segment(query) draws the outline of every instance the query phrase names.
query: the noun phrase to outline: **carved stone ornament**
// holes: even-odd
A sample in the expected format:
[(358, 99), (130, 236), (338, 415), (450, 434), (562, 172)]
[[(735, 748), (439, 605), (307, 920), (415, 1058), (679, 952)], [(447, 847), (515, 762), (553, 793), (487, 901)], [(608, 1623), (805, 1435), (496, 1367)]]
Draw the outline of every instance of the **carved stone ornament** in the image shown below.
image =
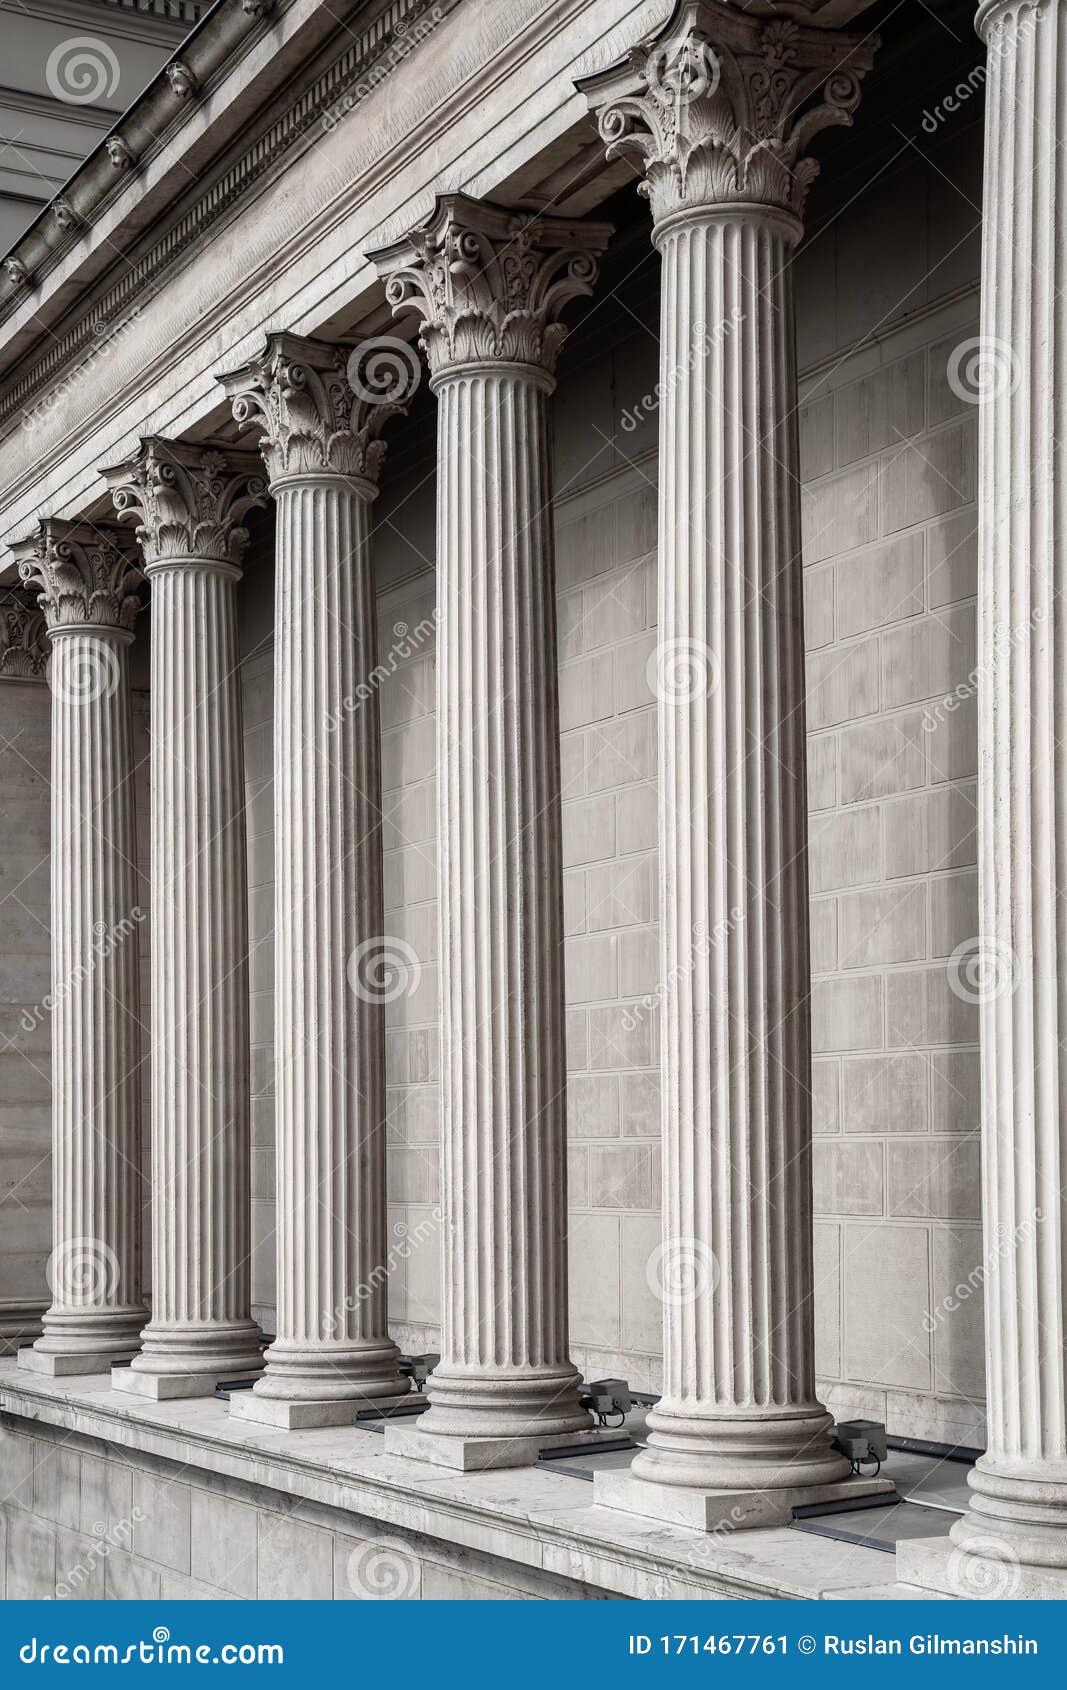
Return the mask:
[(239, 565), (249, 535), (242, 522), (249, 509), (265, 504), (266, 483), (254, 454), (218, 450), (198, 444), (152, 437), (143, 439), (136, 455), (126, 463), (103, 470), (120, 520), (137, 522), (136, 533), (147, 565), (175, 561), (213, 561)]
[(127, 537), (111, 525), (49, 518), (41, 522), (35, 535), (11, 546), (23, 583), (35, 593), (49, 629), (85, 626), (132, 630), (142, 605), (139, 590), (144, 578)]
[(879, 40), (804, 25), (789, 17), (756, 17), (716, 0), (683, 0), (661, 31), (631, 53), (625, 62), (579, 82), (598, 118), (608, 157), (630, 157), (644, 175), (638, 190), (650, 199), (656, 223), (678, 212), (734, 204), (766, 205), (799, 217), (820, 164), (806, 152), (815, 134), (830, 125), (849, 125), (860, 98), (861, 78), (871, 66)]
[(607, 245), (613, 231), (611, 225), (515, 211), (459, 194), (440, 197), (428, 222), (400, 240), (369, 255), (386, 281), (386, 295), (395, 315), (414, 308), (422, 317), (420, 340), (434, 376), (452, 367), (485, 362), (534, 365), (551, 374), (567, 331), (558, 318), (568, 300), (591, 294), (597, 272), (597, 257)]
[(42, 679), (46, 677), (50, 652), (44, 619), (31, 594), (12, 589), (0, 590), (0, 678), (19, 679)]
[(269, 335), (264, 353), (243, 368), (218, 378), (232, 404), (233, 417), (240, 427), (261, 430), (261, 448), (271, 484), (297, 475), (336, 474), (376, 483), (386, 448), (379, 435), (387, 419), (406, 410), (405, 396), (380, 398), (360, 384), (358, 391), (353, 385), (362, 350), (281, 333)]

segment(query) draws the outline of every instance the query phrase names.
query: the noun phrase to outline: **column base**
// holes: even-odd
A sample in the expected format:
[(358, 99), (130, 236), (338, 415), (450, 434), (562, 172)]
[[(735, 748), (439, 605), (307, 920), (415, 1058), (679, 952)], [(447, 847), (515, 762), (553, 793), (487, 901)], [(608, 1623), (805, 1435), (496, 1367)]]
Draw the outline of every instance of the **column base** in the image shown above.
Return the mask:
[(111, 1388), (157, 1401), (211, 1395), (220, 1381), (258, 1377), (264, 1370), (260, 1328), (249, 1319), (228, 1322), (206, 1322), (180, 1327), (147, 1325), (142, 1336), (141, 1349), (129, 1367), (113, 1370)]
[(379, 1396), (371, 1397), (352, 1396), (330, 1400), (297, 1400), (266, 1396), (254, 1390), (231, 1395), (229, 1406), (231, 1418), (287, 1430), (296, 1430), (355, 1425), (357, 1414), (366, 1408), (385, 1409), (407, 1402), (410, 1392), (402, 1392), (386, 1397)]
[(54, 1378), (107, 1374), (116, 1362), (132, 1358), (139, 1349), (135, 1343), (126, 1349), (117, 1348), (77, 1353), (59, 1353), (38, 1349), (36, 1345), (20, 1348), (17, 1355), (17, 1365), (19, 1369)]
[(111, 1386), (113, 1390), (158, 1401), (164, 1401), (213, 1395), (217, 1383), (228, 1375), (224, 1373), (215, 1374), (189, 1373), (153, 1373), (135, 1372), (130, 1366), (112, 1369)]
[(1067, 1570), (1027, 1565), (1015, 1559), (995, 1558), (960, 1547), (949, 1537), (899, 1541), (896, 1550), (896, 1576), (898, 1582), (964, 1600), (1067, 1600)]
[(632, 1471), (613, 1470), (594, 1474), (594, 1504), (706, 1533), (753, 1529), (788, 1524), (794, 1507), (835, 1502), (858, 1497), (896, 1494), (892, 1482), (884, 1478), (854, 1478), (826, 1484), (810, 1484), (770, 1489), (700, 1490), (685, 1486), (666, 1484), (635, 1476)]
[(386, 1453), (462, 1472), (480, 1472), (533, 1465), (543, 1450), (568, 1446), (589, 1447), (605, 1441), (617, 1440), (620, 1432), (596, 1428), (564, 1433), (511, 1436), (457, 1436), (422, 1431), (420, 1423), (408, 1424), (388, 1422), (384, 1432)]

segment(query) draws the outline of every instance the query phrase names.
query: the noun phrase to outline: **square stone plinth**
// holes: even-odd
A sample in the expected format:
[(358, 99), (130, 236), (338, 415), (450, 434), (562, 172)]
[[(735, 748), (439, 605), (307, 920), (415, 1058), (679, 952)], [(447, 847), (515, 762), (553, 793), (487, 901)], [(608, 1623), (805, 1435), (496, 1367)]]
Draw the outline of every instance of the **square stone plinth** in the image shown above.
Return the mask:
[(385, 1398), (351, 1398), (338, 1400), (300, 1401), (266, 1397), (250, 1389), (231, 1394), (229, 1402), (230, 1415), (235, 1418), (287, 1430), (312, 1429), (355, 1424), (357, 1413), (367, 1409), (386, 1409), (411, 1400), (407, 1393)]
[(594, 1448), (599, 1443), (618, 1440), (619, 1432), (600, 1429), (565, 1434), (494, 1438), (450, 1436), (422, 1432), (416, 1423), (387, 1423), (385, 1429), (385, 1452), (462, 1472), (474, 1472), (534, 1465), (543, 1450), (565, 1448)]
[(999, 1560), (967, 1552), (946, 1537), (898, 1541), (895, 1558), (898, 1583), (918, 1586), (924, 1590), (963, 1600), (987, 1599), (1014, 1600), (1067, 1600), (1067, 1571), (1026, 1565), (1014, 1560)]
[[(117, 1353), (113, 1350), (106, 1353), (54, 1354), (40, 1351), (30, 1345), (19, 1349), (16, 1360), (19, 1369), (53, 1378), (61, 1378), (108, 1373), (117, 1360), (122, 1359), (121, 1352)], [(128, 1352), (130, 1357), (137, 1353), (135, 1346)]]
[(149, 1374), (126, 1367), (117, 1367), (112, 1370), (111, 1383), (113, 1390), (158, 1401), (172, 1400), (213, 1395), (218, 1381), (215, 1375), (185, 1374)]
[(594, 1479), (594, 1500), (596, 1505), (704, 1532), (754, 1529), (790, 1523), (793, 1508), (870, 1496), (890, 1499), (896, 1495), (892, 1481), (884, 1478), (857, 1478), (826, 1485), (761, 1491), (731, 1490), (707, 1491), (662, 1484), (636, 1477), (626, 1470), (596, 1472)]

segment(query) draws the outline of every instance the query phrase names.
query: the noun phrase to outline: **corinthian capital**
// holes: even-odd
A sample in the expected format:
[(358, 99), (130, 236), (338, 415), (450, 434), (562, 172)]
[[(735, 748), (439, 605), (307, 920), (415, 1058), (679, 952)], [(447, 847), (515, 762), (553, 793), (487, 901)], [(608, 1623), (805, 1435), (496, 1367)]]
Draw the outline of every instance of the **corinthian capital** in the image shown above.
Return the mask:
[(861, 79), (872, 63), (878, 39), (802, 24), (792, 16), (756, 16), (719, 0), (682, 0), (663, 29), (618, 65), (578, 83), (597, 115), (608, 158), (629, 156), (644, 174), (638, 190), (650, 199), (657, 224), (674, 213), (733, 204), (762, 204), (800, 218), (809, 186), (820, 168), (807, 150), (813, 137), (828, 125), (848, 125), (859, 102)]
[(400, 343), (373, 341), (355, 349), (281, 333), (269, 335), (264, 353), (241, 369), (218, 378), (232, 404), (234, 418), (242, 428), (257, 428), (262, 432), (261, 448), (272, 485), (291, 476), (326, 474), (376, 483), (386, 448), (379, 435), (387, 419), (406, 410), (405, 402), (417, 385), (418, 369), (404, 371), (396, 359), (382, 381), (366, 373), (364, 356)]
[(146, 565), (185, 560), (239, 564), (248, 536), (242, 520), (251, 508), (265, 504), (266, 483), (253, 453), (223, 452), (194, 443), (153, 438), (142, 439), (138, 452), (128, 462), (102, 471), (121, 521), (136, 521), (136, 534)]
[(142, 603), (138, 591), (144, 580), (125, 535), (110, 525), (68, 521), (52, 518), (41, 522), (35, 535), (12, 546), (22, 580), (36, 595), (49, 631), (80, 626), (132, 630)]
[(44, 617), (29, 594), (10, 589), (0, 592), (0, 678), (23, 679), (42, 679), (46, 677), (49, 653)]
[(469, 363), (517, 363), (538, 366), (550, 374), (567, 331), (559, 320), (562, 308), (572, 298), (590, 295), (597, 274), (596, 258), (613, 234), (611, 225), (517, 212), (458, 194), (440, 197), (428, 222), (402, 239), (369, 255), (386, 281), (386, 296), (396, 314), (413, 308), (422, 315), (421, 341), (433, 375)]

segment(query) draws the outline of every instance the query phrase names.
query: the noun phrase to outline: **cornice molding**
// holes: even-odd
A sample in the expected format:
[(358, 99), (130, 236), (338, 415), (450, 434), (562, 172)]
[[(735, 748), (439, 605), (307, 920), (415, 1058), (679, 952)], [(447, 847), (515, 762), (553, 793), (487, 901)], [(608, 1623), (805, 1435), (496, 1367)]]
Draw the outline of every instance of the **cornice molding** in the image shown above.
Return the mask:
[(136, 522), (136, 538), (142, 552), (146, 572), (162, 563), (213, 562), (238, 568), (249, 536), (242, 522), (249, 510), (266, 504), (266, 482), (254, 453), (222, 451), (194, 443), (150, 437), (142, 440), (135, 456), (123, 464), (101, 470), (121, 522)]
[(397, 242), (369, 254), (386, 282), (386, 297), (396, 316), (415, 309), (422, 319), (420, 340), (435, 378), (453, 367), (486, 362), (532, 365), (551, 375), (567, 331), (558, 316), (569, 299), (591, 295), (597, 272), (597, 259), (614, 232), (610, 224), (580, 221), (514, 210), (457, 193), (440, 197), (428, 221)]
[(45, 680), (47, 674), (50, 651), (44, 615), (30, 594), (16, 589), (0, 590), (0, 679)]
[(81, 626), (131, 631), (142, 605), (139, 590), (144, 578), (125, 535), (113, 526), (49, 518), (41, 521), (35, 534), (11, 546), (24, 585), (35, 594), (50, 633)]
[[(47, 352), (7, 388), (0, 403), (0, 428), (18, 413), (30, 410), (30, 402), (81, 353), (98, 341), (100, 322), (115, 323), (140, 307), (147, 293), (161, 278), (176, 271), (182, 259), (194, 250), (201, 237), (247, 197), (249, 191), (307, 137), (311, 130), (348, 98), (356, 104), (377, 86), (371, 74), (376, 63), (396, 43), (402, 43), (425, 14), (438, 12), (443, 19), (461, 0), (392, 0), (362, 31), (351, 37), (343, 53), (227, 168), (197, 201), (180, 213), (169, 229), (136, 259), (123, 263), (121, 275), (65, 332), (53, 338)], [(25, 239), (11, 249), (34, 287), (45, 279), (60, 251), (22, 254)], [(91, 231), (96, 208), (74, 200), (80, 221), (73, 239), (64, 237), (63, 254)], [(24, 283), (12, 285), (10, 296), (0, 304), (0, 329), (23, 297)], [(128, 174), (107, 164), (111, 180)], [(163, 77), (169, 98), (180, 100)], [(70, 200), (72, 183), (63, 191)]]
[(765, 206), (799, 219), (820, 163), (807, 152), (813, 137), (827, 126), (849, 125), (859, 103), (861, 79), (872, 66), (878, 39), (801, 24), (784, 7), (739, 10), (721, 0), (680, 0), (666, 24), (618, 65), (576, 84), (596, 114), (608, 158), (629, 157), (642, 174), (638, 191), (650, 200), (656, 224), (680, 213), (732, 205)]

